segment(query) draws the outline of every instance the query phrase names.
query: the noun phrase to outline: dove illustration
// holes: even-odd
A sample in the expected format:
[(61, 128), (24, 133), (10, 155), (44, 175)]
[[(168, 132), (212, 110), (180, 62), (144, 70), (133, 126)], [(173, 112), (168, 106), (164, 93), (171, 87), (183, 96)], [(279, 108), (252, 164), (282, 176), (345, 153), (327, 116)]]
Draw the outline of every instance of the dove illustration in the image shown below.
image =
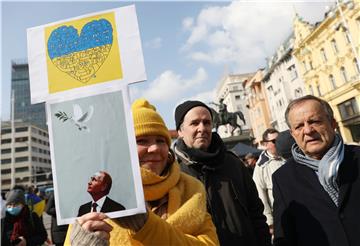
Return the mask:
[(71, 118), (71, 119), (78, 128), (81, 132), (81, 130), (85, 130), (89, 132), (91, 130), (83, 123), (85, 123), (90, 120), (93, 114), (94, 110), (94, 109), (93, 105), (90, 105), (88, 111), (84, 113), (83, 112), (81, 108), (78, 104), (74, 104), (73, 107), (73, 115)]

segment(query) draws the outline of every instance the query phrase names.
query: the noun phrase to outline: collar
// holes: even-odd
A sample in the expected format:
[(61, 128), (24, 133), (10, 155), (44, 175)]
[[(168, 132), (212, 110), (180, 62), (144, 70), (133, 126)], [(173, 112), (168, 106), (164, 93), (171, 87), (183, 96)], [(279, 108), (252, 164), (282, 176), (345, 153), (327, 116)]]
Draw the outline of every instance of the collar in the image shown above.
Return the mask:
[(104, 196), (97, 201), (96, 202), (93, 200), (91, 205), (94, 203), (98, 204), (97, 205), (97, 209), (96, 207), (97, 212), (101, 211), (102, 208), (104, 203), (107, 196)]

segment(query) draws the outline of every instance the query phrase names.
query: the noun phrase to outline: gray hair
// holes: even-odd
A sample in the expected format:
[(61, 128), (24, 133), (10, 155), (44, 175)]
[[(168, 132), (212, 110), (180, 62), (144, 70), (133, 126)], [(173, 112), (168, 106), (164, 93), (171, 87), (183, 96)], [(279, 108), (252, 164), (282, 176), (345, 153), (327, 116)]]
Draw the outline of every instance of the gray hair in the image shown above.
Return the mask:
[(312, 95), (308, 95), (292, 100), (287, 107), (285, 112), (285, 116), (286, 122), (289, 128), (291, 129), (289, 121), (289, 114), (291, 109), (296, 105), (303, 102), (310, 100), (314, 100), (320, 103), (321, 106), (325, 112), (327, 116), (330, 121), (334, 119), (334, 114), (332, 109), (328, 102), (327, 102), (320, 98), (316, 97)]

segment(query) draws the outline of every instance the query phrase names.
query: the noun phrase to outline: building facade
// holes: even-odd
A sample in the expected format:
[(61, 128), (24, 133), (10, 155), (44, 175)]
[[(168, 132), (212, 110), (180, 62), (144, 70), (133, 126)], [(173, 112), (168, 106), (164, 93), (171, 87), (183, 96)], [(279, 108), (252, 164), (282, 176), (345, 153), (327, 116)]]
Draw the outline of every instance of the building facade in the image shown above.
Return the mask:
[(11, 82), (11, 87), (14, 92), (15, 99), (14, 102), (14, 120), (19, 119), (24, 122), (28, 122), (37, 126), (43, 129), (47, 130), (46, 120), (45, 105), (46, 104), (42, 103), (32, 105), (30, 95), (29, 70), (27, 62), (23, 61), (12, 61), (12, 65)]
[[(246, 121), (246, 125), (238, 119), (238, 124), (241, 126), (242, 130), (250, 130), (250, 121), (248, 109), (246, 108), (246, 104), (245, 91), (243, 86), (243, 82), (248, 79), (254, 75), (254, 73), (249, 73), (247, 74), (233, 74), (225, 75), (218, 84), (216, 90), (216, 99), (218, 103), (221, 98), (223, 98), (229, 112), (233, 112), (240, 111), (242, 112)], [(231, 136), (230, 131), (225, 125), (219, 127), (218, 132), (221, 137), (227, 137)]]
[(253, 77), (246, 81), (244, 81), (244, 85), (247, 102), (246, 106), (247, 106), (249, 113), (250, 122), (252, 129), (253, 139), (255, 137), (254, 144), (260, 145), (262, 139), (262, 135), (265, 130), (270, 127), (270, 117), (269, 106), (268, 108), (269, 103), (265, 93), (265, 85), (266, 84), (262, 83), (263, 77), (263, 69), (260, 69), (255, 73)]
[(264, 73), (265, 74), (263, 80), (271, 114), (271, 127), (281, 131), (288, 129), (285, 118), (285, 111), (287, 106), (291, 100), (298, 98), (306, 94), (304, 82), (299, 74), (298, 64), (292, 53), (294, 42), (294, 37), (292, 33), (280, 46), (272, 57), (268, 61), (268, 65)]
[(304, 21), (297, 15), (294, 21), (295, 42), (293, 54), (299, 60), (301, 73), (305, 83), (306, 88), (309, 93), (324, 99), (330, 104), (334, 111), (334, 114), (339, 126), (339, 130), (345, 142), (360, 142), (360, 69), (359, 65), (360, 41), (360, 3), (356, 1), (346, 1), (339, 5), (335, 5), (326, 13), (323, 21), (312, 25)]
[(12, 146), (12, 131), (10, 122), (2, 122), (1, 127), (1, 188), (3, 192), (11, 189), (11, 175), (12, 153), (13, 153), (14, 166), (15, 170), (15, 184), (19, 185), (28, 186), (32, 185), (37, 186), (47, 186), (52, 184), (50, 153), (48, 132), (32, 124), (18, 121), (15, 122), (14, 143)]

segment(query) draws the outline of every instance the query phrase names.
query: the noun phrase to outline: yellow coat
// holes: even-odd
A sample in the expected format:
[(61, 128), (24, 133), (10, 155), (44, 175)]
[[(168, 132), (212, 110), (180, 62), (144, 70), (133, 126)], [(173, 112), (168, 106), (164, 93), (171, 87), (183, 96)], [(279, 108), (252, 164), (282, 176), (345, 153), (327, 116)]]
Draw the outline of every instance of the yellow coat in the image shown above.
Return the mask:
[[(110, 219), (106, 221), (114, 227), (110, 234), (110, 246), (127, 245), (178, 245), (182, 246), (187, 245), (219, 245), (215, 227), (210, 216), (207, 212), (206, 207), (206, 195), (205, 190), (201, 182), (194, 178), (184, 173), (180, 172), (178, 164), (174, 162), (171, 168), (170, 173), (167, 177), (160, 177), (148, 171), (142, 169), (142, 174), (145, 197), (146, 201), (157, 199), (164, 194), (168, 194), (168, 217), (165, 221), (150, 211), (146, 222), (142, 229), (135, 233), (123, 228)], [(70, 240), (71, 224), (66, 237), (65, 245), (70, 245)], [(147, 181), (157, 179), (155, 186)], [(159, 182), (161, 178), (164, 182)]]

